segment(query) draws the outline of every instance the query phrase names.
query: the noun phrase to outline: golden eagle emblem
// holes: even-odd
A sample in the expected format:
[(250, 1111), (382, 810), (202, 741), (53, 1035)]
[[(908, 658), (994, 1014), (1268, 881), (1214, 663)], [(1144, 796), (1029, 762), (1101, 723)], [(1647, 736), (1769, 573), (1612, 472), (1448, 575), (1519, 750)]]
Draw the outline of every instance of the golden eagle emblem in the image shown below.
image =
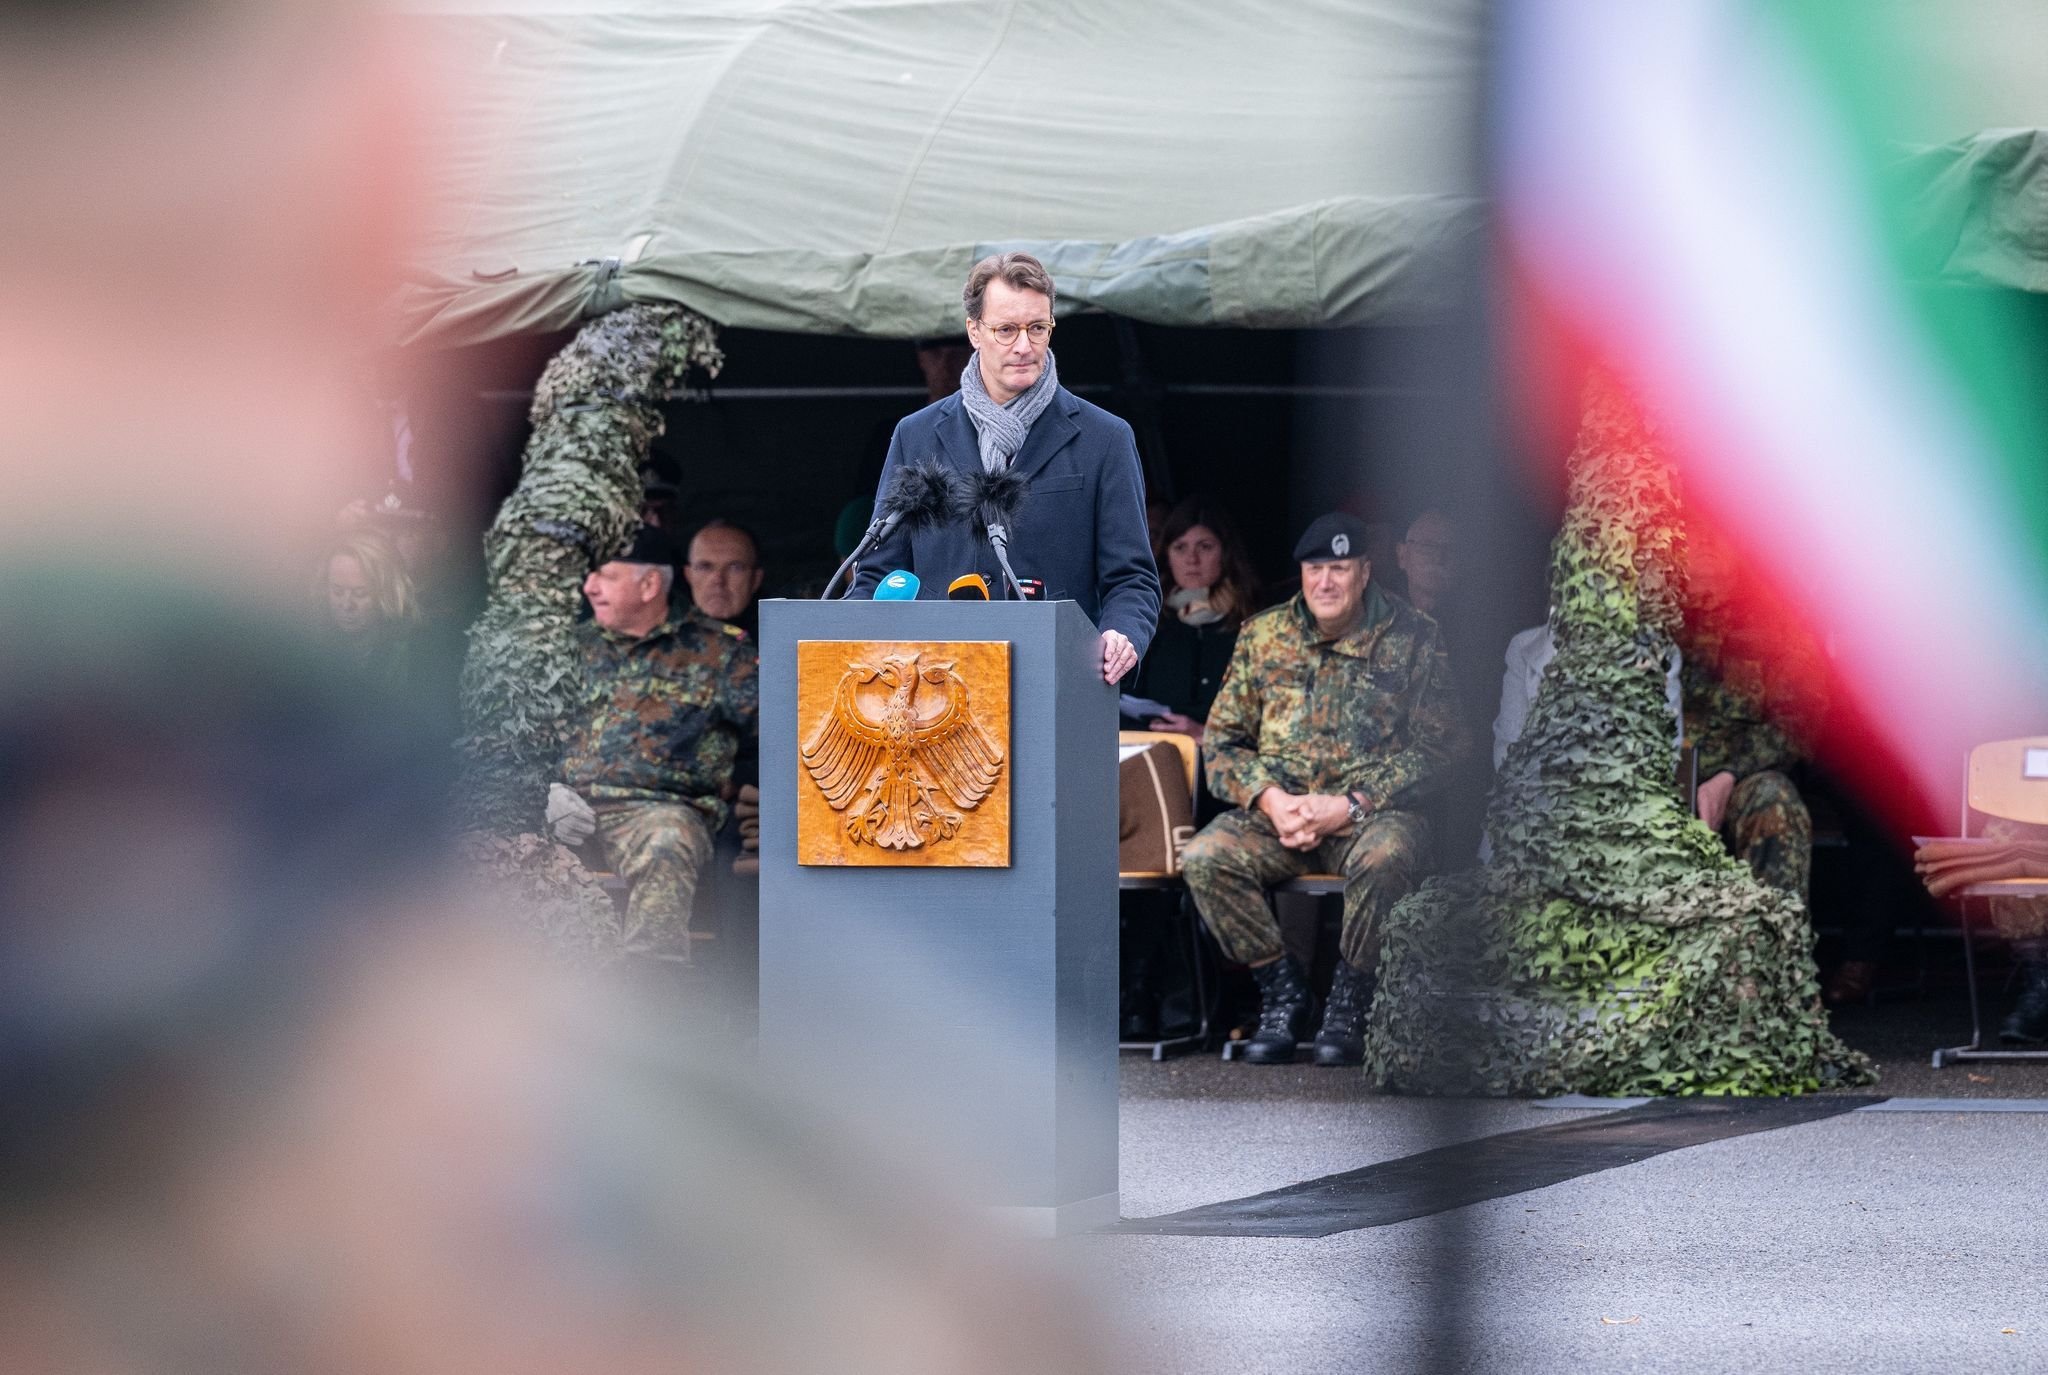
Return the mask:
[[(920, 665), (920, 653), (882, 657), (876, 666), (853, 662), (840, 680), (832, 706), (801, 746), (801, 761), (833, 809), (846, 813), (843, 826), (851, 840), (889, 850), (911, 850), (956, 835), (965, 814), (986, 799), (1000, 778), (1005, 753), (971, 715), (967, 687), (950, 661)], [(879, 719), (870, 718), (858, 699), (858, 689), (878, 681), (889, 693)], [(919, 691), (924, 684), (941, 690), (942, 703), (930, 715), (919, 713), (935, 694)]]

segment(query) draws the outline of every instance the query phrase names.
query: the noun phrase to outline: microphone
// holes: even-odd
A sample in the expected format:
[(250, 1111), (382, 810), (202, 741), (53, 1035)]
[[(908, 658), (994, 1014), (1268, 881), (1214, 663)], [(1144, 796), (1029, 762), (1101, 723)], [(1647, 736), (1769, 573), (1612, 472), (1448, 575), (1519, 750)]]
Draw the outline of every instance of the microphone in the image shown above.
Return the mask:
[(917, 598), (921, 584), (916, 575), (906, 570), (899, 569), (888, 574), (879, 582), (873, 595), (875, 601), (913, 600)]
[(1008, 527), (1024, 497), (1027, 487), (1026, 480), (1007, 470), (997, 473), (979, 472), (968, 481), (966, 501), (968, 515), (981, 523), (981, 533), (995, 554), (1011, 595), (1020, 600), (1024, 600), (1024, 591), (1010, 564), (1008, 557)]
[(963, 500), (960, 479), (948, 466), (928, 457), (899, 467), (876, 507), (875, 513), (860, 541), (828, 581), (820, 600), (832, 600), (835, 588), (859, 559), (901, 524), (914, 531), (956, 518)]
[(989, 591), (986, 579), (980, 573), (968, 573), (955, 578), (949, 586), (947, 594), (949, 600), (989, 600)]

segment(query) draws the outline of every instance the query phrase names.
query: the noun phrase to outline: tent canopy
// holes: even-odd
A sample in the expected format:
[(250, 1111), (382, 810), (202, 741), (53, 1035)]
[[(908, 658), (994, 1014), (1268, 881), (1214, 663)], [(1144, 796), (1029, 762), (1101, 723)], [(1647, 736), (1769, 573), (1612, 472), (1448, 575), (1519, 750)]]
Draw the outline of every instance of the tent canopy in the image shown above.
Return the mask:
[[(1410, 318), (1445, 299), (1444, 249), (1481, 226), (1478, 112), (1488, 29), (1482, 0), (521, 0), (401, 0), (404, 36), (431, 56), (447, 114), (437, 134), (439, 206), (394, 309), (397, 339), (446, 345), (559, 328), (630, 301), (680, 302), (727, 326), (895, 337), (958, 332), (958, 286), (974, 259), (999, 248), (1029, 247), (1053, 267), (1065, 310), (1096, 307), (1157, 324), (1280, 327), (1378, 323)], [(1990, 125), (2046, 125), (2048, 21), (2016, 0), (1984, 0), (1915, 60), (1970, 74), (1970, 106), (1930, 116), (1917, 141), (1954, 146), (1921, 156), (1911, 173), (1928, 184), (1930, 258), (1941, 274), (2037, 289), (2048, 282), (2043, 156), (2030, 128), (1972, 137)], [(1873, 0), (1914, 9), (1934, 0)]]
[(730, 326), (903, 337), (959, 331), (959, 285), (972, 261), (998, 247), (1029, 247), (1049, 261), (1068, 307), (1098, 306), (1155, 323), (1281, 326), (1361, 322), (1428, 305), (1430, 247), (1477, 224), (1472, 122), (1481, 33), (1479, 0), (1289, 0), (1289, 4), (1090, 0), (687, 0), (641, 5), (461, 5), (411, 5), (410, 33), (440, 59), (451, 117), (436, 174), (444, 203), (399, 306), (401, 336), (456, 343), (564, 325), (626, 301), (677, 301)]

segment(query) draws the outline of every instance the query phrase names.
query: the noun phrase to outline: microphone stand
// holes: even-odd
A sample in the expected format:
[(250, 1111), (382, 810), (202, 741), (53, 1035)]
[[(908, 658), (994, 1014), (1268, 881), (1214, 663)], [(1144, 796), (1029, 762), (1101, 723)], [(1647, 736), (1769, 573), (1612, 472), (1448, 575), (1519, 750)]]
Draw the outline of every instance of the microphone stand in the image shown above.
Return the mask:
[(1012, 569), (1007, 556), (1007, 546), (1008, 538), (1005, 524), (999, 520), (990, 520), (987, 525), (987, 536), (1008, 587), (1016, 601), (1026, 599), (1020, 582)]
[[(861, 557), (879, 543), (894, 527), (901, 516), (893, 514), (872, 521), (858, 544), (834, 572), (820, 595), (819, 600), (832, 600), (834, 589), (855, 565)], [(850, 582), (844, 595), (851, 596)]]

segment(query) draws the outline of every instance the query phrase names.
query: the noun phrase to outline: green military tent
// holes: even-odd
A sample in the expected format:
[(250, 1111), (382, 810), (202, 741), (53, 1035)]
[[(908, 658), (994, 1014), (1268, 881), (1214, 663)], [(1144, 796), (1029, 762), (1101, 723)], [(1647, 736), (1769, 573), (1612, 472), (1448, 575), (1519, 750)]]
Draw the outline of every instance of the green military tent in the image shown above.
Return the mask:
[(1066, 302), (1166, 324), (1281, 326), (1369, 322), (1428, 305), (1430, 248), (1476, 225), (1472, 117), (1483, 7), (1471, 0), (1293, 0), (1288, 4), (1089, 0), (687, 0), (597, 3), (439, 2), (407, 5), (409, 33), (439, 65), (451, 119), (439, 133), (441, 212), (418, 254), (418, 274), (398, 303), (400, 337), (452, 344), (562, 326), (625, 301), (678, 301), (728, 326), (901, 337), (958, 330), (958, 285), (972, 261), (995, 245), (1035, 247), (1055, 268)]
[[(1443, 298), (1440, 250), (1481, 225), (1484, 60), (1502, 7), (1476, 0), (515, 0), (402, 0), (397, 24), (437, 73), (437, 208), (393, 315), (398, 339), (448, 346), (564, 327), (627, 301), (678, 301), (727, 326), (902, 338), (957, 329), (956, 285), (973, 259), (997, 246), (1033, 247), (1055, 267), (1067, 308), (1096, 308), (1163, 325), (1280, 327), (1383, 323), (1411, 317)], [(2039, 290), (2048, 284), (2048, 92), (2048, 10), (2016, 0), (1868, 0), (1925, 48), (1909, 58), (1952, 92), (1946, 105), (1914, 110), (1903, 172), (1919, 190), (1927, 271), (1954, 279)]]

